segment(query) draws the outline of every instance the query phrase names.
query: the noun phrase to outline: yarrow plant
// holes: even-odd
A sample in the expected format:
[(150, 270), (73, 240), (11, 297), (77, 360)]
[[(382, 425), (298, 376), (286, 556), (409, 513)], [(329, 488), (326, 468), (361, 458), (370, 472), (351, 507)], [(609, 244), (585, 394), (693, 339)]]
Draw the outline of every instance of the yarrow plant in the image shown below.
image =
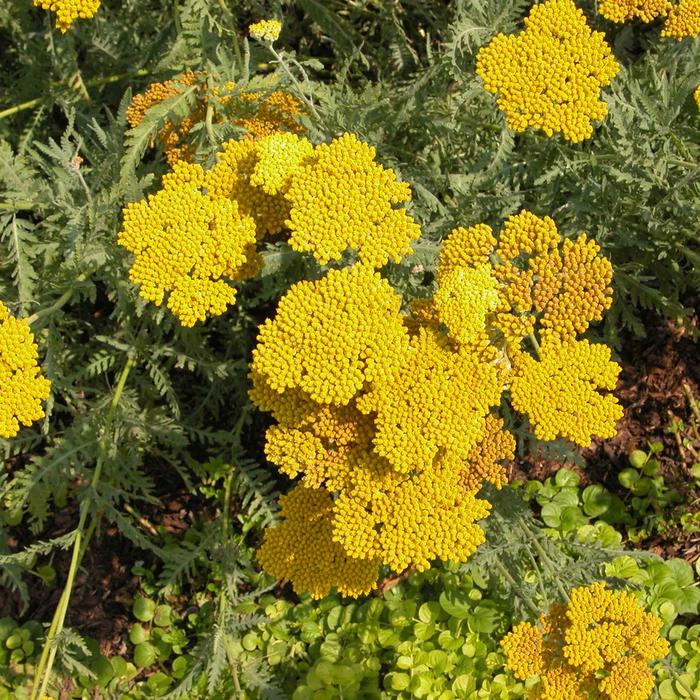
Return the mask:
[(28, 426), (45, 415), (41, 403), (48, 398), (51, 385), (50, 381), (41, 374), (37, 364), (38, 349), (27, 320), (17, 319), (10, 315), (6, 306), (0, 301), (0, 438), (13, 438), (19, 431), (21, 425)]
[[(267, 432), (266, 455), (287, 476), (301, 479), (282, 500), (282, 523), (267, 531), (257, 557), (266, 570), (319, 599), (334, 587), (347, 596), (368, 592), (377, 582), (380, 564), (395, 572), (427, 569), (435, 559), (464, 561), (484, 540), (478, 521), (488, 515), (490, 504), (476, 495), (486, 480), (500, 487), (506, 482), (505, 462), (513, 457), (515, 442), (498, 413), (503, 395), (511, 394), (513, 408), (529, 416), (537, 435), (546, 440), (564, 436), (586, 446), (595, 435), (612, 435), (622, 410), (613, 395), (599, 393), (613, 388), (619, 367), (611, 361), (609, 348), (576, 338), (610, 306), (612, 268), (585, 235), (563, 242), (552, 220), (524, 211), (510, 218), (497, 238), (486, 225), (455, 229), (443, 244), (437, 266), (437, 289), (431, 299), (415, 301), (410, 313), (402, 313), (402, 297), (366, 262), (327, 272), (320, 280), (297, 283), (280, 300), (275, 317), (263, 323), (253, 355), (251, 399), (278, 421)], [(326, 190), (342, 203), (355, 184), (344, 179), (344, 170), (325, 170)], [(384, 210), (391, 212), (392, 190), (386, 190)], [(311, 529), (318, 538), (315, 549), (308, 547)]]
[(700, 34), (700, 3), (696, 0), (681, 0), (675, 4), (667, 0), (604, 0), (598, 5), (598, 10), (606, 19), (618, 23), (622, 23), (636, 19), (649, 24), (657, 18), (665, 18), (661, 36), (680, 40)]
[(554, 603), (537, 625), (526, 622), (518, 623), (501, 643), (507, 658), (507, 664), (517, 678), (525, 680), (534, 676), (538, 679), (527, 696), (533, 700), (587, 700), (597, 698), (612, 700), (648, 700), (655, 684), (648, 662), (665, 657), (669, 650), (669, 644), (659, 633), (664, 622), (658, 616), (644, 611), (630, 592), (609, 590), (603, 581), (588, 586), (572, 589), (568, 603)]
[(55, 21), (56, 28), (63, 33), (72, 27), (73, 23), (78, 19), (92, 18), (100, 7), (100, 0), (34, 0), (34, 5), (49, 11), (55, 12), (56, 16)]
[(593, 134), (592, 120), (603, 120), (607, 113), (607, 104), (600, 99), (601, 88), (609, 85), (620, 68), (602, 34), (591, 30), (582, 11), (570, 0), (548, 0), (533, 6), (525, 22), (525, 30), (515, 35), (500, 34), (477, 54), (477, 74), (483, 79), (485, 89), (498, 96), (498, 105), (505, 114), (508, 126), (519, 133), (530, 127), (543, 131), (548, 137), (560, 132), (570, 142), (579, 142)]

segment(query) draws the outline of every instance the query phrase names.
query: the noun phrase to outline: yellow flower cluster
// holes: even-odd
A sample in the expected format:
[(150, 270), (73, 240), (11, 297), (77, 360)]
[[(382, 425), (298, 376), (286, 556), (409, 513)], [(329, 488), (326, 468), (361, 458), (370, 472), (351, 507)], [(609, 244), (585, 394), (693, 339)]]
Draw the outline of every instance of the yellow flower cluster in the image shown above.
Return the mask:
[(671, 5), (670, 0), (602, 0), (598, 6), (598, 11), (607, 19), (617, 23), (621, 23), (632, 20), (637, 19), (647, 23), (651, 22), (657, 18), (666, 16)]
[(406, 183), (397, 181), (393, 171), (384, 168), (375, 162), (376, 150), (351, 134), (344, 134), (330, 143), (317, 146), (311, 161), (296, 174), (287, 195), (291, 208), (288, 224), (290, 231), (289, 245), (295, 250), (309, 252), (322, 264), (340, 259), (348, 248), (355, 250), (361, 261), (376, 268), (384, 266), (390, 258), (396, 261), (413, 251), (409, 244), (420, 236), (420, 228), (403, 209), (396, 209), (392, 206), (410, 199), (410, 186)]
[(688, 37), (694, 37), (700, 34), (700, 0), (681, 0), (670, 9), (663, 29), (661, 35), (665, 37), (669, 37), (679, 40)]
[(331, 270), (319, 282), (303, 281), (292, 286), (279, 303), (275, 318), (267, 320), (260, 328), (257, 345), (253, 353), (252, 369), (264, 377), (270, 388), (281, 393), (288, 389), (302, 390), (314, 401), (345, 406), (367, 383), (390, 379), (398, 374), (404, 348), (408, 346), (408, 335), (400, 315), (401, 298), (379, 274), (365, 266), (358, 265), (338, 270)]
[(248, 29), (250, 36), (254, 39), (272, 43), (278, 39), (282, 28), (282, 23), (278, 20), (270, 19), (272, 20), (261, 20), (250, 25)]
[(539, 626), (524, 622), (517, 624), (501, 642), (507, 658), (507, 664), (517, 678), (524, 680), (539, 675), (539, 681), (530, 692), (531, 699), (565, 700), (594, 697), (610, 700), (648, 700), (654, 686), (654, 679), (647, 662), (665, 657), (669, 650), (668, 642), (659, 635), (663, 622), (658, 616), (644, 612), (631, 593), (608, 590), (602, 581), (589, 586), (572, 589), (568, 605), (554, 604), (547, 615), (542, 616)]
[[(428, 568), (435, 559), (462, 561), (484, 540), (478, 521), (488, 515), (489, 504), (476, 496), (486, 481), (500, 487), (507, 481), (504, 463), (513, 458), (516, 442), (497, 413), (504, 390), (509, 389), (513, 408), (528, 414), (539, 438), (549, 440), (561, 435), (586, 445), (593, 435), (610, 436), (622, 411), (614, 398), (599, 391), (613, 388), (620, 368), (610, 361), (610, 348), (576, 338), (610, 306), (612, 268), (585, 234), (563, 242), (553, 220), (524, 211), (509, 218), (498, 236), (486, 225), (455, 229), (443, 243), (436, 268), (437, 289), (431, 298), (414, 301), (410, 314), (401, 313), (401, 298), (362, 255), (363, 240), (354, 240), (361, 262), (294, 285), (279, 302), (276, 315), (261, 325), (251, 367), (251, 399), (278, 421), (266, 433), (266, 456), (281, 472), (328, 500), (331, 539), (353, 563), (382, 564), (396, 571)], [(307, 574), (299, 574), (285, 554), (308, 546), (301, 513), (287, 509), (282, 524), (267, 533), (260, 560), (267, 570), (291, 581), (297, 591), (309, 589)], [(260, 165), (246, 180), (276, 196), (280, 188), (289, 195), (317, 161), (291, 134), (268, 150), (297, 165), (277, 168), (277, 161)], [(542, 342), (539, 357), (530, 356), (523, 347), (525, 336), (537, 333)], [(566, 673), (552, 673), (540, 687), (566, 688), (571, 680)], [(338, 189), (334, 202), (343, 202), (343, 188), (328, 174), (318, 196)], [(313, 588), (314, 595), (335, 585), (349, 591), (348, 580)], [(391, 175), (384, 175), (383, 188), (397, 185)], [(372, 206), (372, 212), (391, 210), (387, 203)], [(293, 200), (289, 221), (294, 220), (299, 200)]]
[(477, 74), (482, 78), (486, 90), (498, 96), (498, 103), (512, 129), (520, 133), (530, 127), (541, 130), (549, 137), (558, 132), (571, 142), (579, 142), (593, 134), (592, 120), (602, 120), (607, 113), (607, 106), (600, 98), (601, 88), (610, 84), (620, 68), (602, 34), (591, 30), (582, 11), (578, 9), (572, 0), (547, 0), (534, 5), (525, 21), (525, 29), (518, 35), (498, 35), (477, 55)]
[(160, 306), (168, 292), (167, 306), (178, 318), (183, 326), (191, 326), (207, 317), (224, 313), (228, 305), (233, 304), (236, 292), (229, 282), (239, 277), (255, 256), (256, 229), (252, 219), (240, 213), (234, 201), (204, 193), (205, 173), (201, 166), (183, 162), (175, 164), (172, 172), (164, 176), (161, 190), (146, 199), (127, 205), (123, 213), (123, 225), (117, 241), (136, 256), (130, 271), (130, 279), (140, 286), (140, 296)]
[(376, 585), (379, 561), (353, 559), (345, 554), (344, 548), (332, 540), (332, 519), (333, 502), (328, 492), (320, 489), (310, 489), (303, 486), (295, 486), (287, 495), (280, 497), (282, 523), (275, 528), (266, 530), (264, 541), (258, 551), (258, 558), (262, 566), (275, 577), (292, 580), (296, 590), (309, 592), (312, 597), (317, 599), (326, 596), (332, 587), (336, 587), (341, 594), (354, 597), (367, 593)]
[[(577, 336), (587, 330), (591, 322), (601, 320), (612, 301), (612, 266), (607, 259), (599, 255), (599, 246), (584, 234), (563, 241), (553, 220), (525, 210), (507, 219), (497, 238), (487, 225), (455, 229), (442, 245), (437, 268), (438, 290), (433, 299), (439, 318), (453, 339), (467, 338), (476, 345), (481, 330), (482, 343), (504, 344), (511, 368), (510, 388), (513, 407), (529, 416), (538, 439), (549, 440), (562, 436), (584, 446), (589, 445), (592, 437), (611, 437), (623, 411), (613, 396), (599, 391), (614, 389), (620, 367), (611, 361), (609, 347), (577, 341)], [(472, 275), (489, 273), (489, 282), (473, 283), (471, 294), (479, 296), (481, 306), (477, 308), (450, 292), (456, 271), (467, 269)], [(523, 339), (531, 337), (537, 348), (536, 332), (543, 343), (537, 359), (523, 352)], [(444, 291), (452, 305), (441, 302)]]
[[(283, 473), (293, 478), (300, 476), (303, 488), (314, 489), (330, 499), (332, 540), (352, 561), (375, 567), (380, 563), (400, 572), (410, 566), (426, 570), (435, 559), (465, 560), (485, 537), (477, 522), (488, 514), (489, 504), (475, 495), (486, 479), (500, 486), (506, 481), (502, 462), (513, 458), (513, 436), (498, 438), (504, 423), (489, 412), (499, 403), (505, 374), (483, 358), (488, 354), (474, 344), (456, 343), (434, 326), (417, 322), (418, 331), (411, 335), (401, 311), (401, 298), (370, 265), (359, 264), (327, 272), (321, 280), (296, 283), (280, 301), (275, 317), (262, 324), (253, 357), (251, 397), (261, 409), (272, 412), (278, 423), (267, 432), (266, 455)], [(320, 586), (312, 590), (285, 555), (309, 544), (298, 534), (304, 530), (301, 514), (286, 510), (282, 524), (268, 532), (260, 552), (260, 562), (272, 574), (290, 579), (296, 590), (318, 594)], [(334, 583), (340, 591), (349, 590), (348, 581)], [(467, 294), (465, 304), (475, 305)]]
[(515, 358), (511, 389), (512, 404), (515, 409), (528, 415), (532, 423), (535, 435), (542, 440), (554, 440), (561, 435), (582, 446), (589, 446), (593, 436), (610, 439), (615, 433), (615, 425), (622, 418), (623, 411), (613, 394), (601, 394), (599, 390), (611, 390), (615, 388), (620, 366), (610, 360), (610, 348), (606, 345), (592, 344), (587, 341), (568, 340), (564, 342), (548, 341), (541, 346), (538, 360), (524, 353)]
[[(138, 126), (143, 120), (148, 109), (182, 92), (183, 86), (197, 86), (193, 110), (184, 118), (176, 122), (166, 119), (163, 126), (156, 135), (155, 140), (164, 150), (167, 162), (172, 165), (181, 160), (192, 161), (195, 151), (189, 137), (193, 127), (204, 120), (209, 102), (207, 87), (201, 74), (190, 71), (178, 75), (176, 79), (152, 83), (145, 92), (134, 96), (127, 110), (127, 120), (131, 128)], [(221, 101), (225, 108), (225, 115), (233, 124), (246, 130), (246, 139), (259, 139), (281, 131), (296, 133), (302, 133), (305, 129), (298, 119), (303, 113), (299, 101), (290, 94), (280, 90), (276, 90), (266, 95), (258, 91), (245, 91), (235, 94), (222, 95)], [(235, 85), (229, 82), (225, 87), (228, 92), (234, 91)], [(223, 115), (217, 115), (218, 121)]]
[(75, 20), (89, 18), (93, 17), (99, 8), (100, 4), (100, 0), (34, 0), (34, 5), (43, 9), (56, 12), (55, 27), (64, 34), (70, 28)]
[(10, 315), (6, 306), (0, 301), (0, 438), (11, 438), (17, 434), (21, 425), (27, 426), (45, 415), (41, 403), (48, 398), (50, 390), (50, 381), (39, 374), (40, 370), (37, 364), (38, 350), (27, 320), (19, 320)]

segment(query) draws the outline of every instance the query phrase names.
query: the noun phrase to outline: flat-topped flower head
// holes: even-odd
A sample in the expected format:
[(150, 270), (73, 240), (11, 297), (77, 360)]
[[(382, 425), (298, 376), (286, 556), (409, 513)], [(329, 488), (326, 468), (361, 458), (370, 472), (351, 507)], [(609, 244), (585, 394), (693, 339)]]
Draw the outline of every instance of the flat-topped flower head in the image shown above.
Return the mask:
[(476, 498), (474, 492), (465, 490), (461, 484), (458, 472), (436, 466), (408, 477), (375, 492), (367, 502), (351, 492), (340, 496), (336, 502), (332, 536), (348, 551), (359, 557), (372, 561), (377, 559), (399, 573), (412, 565), (418, 570), (427, 570), (435, 560), (464, 562), (485, 540), (484, 532), (477, 522), (487, 516), (491, 505), (485, 500)]
[(21, 425), (28, 426), (45, 415), (41, 403), (49, 397), (50, 381), (40, 374), (40, 369), (37, 363), (38, 349), (27, 320), (18, 320), (10, 315), (6, 306), (0, 301), (0, 437), (7, 439), (15, 436), (19, 431)]
[(541, 344), (539, 360), (521, 352), (515, 359), (511, 388), (512, 405), (516, 410), (528, 415), (536, 436), (541, 440), (553, 440), (564, 437), (581, 446), (588, 447), (593, 437), (609, 438), (614, 436), (617, 422), (622, 418), (623, 409), (612, 394), (602, 392), (615, 388), (620, 366), (610, 359), (611, 351), (608, 346), (587, 341), (568, 340), (560, 343), (552, 340)]
[(378, 560), (356, 559), (348, 556), (342, 546), (332, 539), (333, 500), (328, 492), (322, 489), (310, 489), (303, 486), (295, 486), (287, 495), (280, 497), (282, 523), (265, 531), (264, 540), (257, 553), (258, 562), (270, 574), (278, 578), (289, 580), (297, 593), (308, 592), (312, 598), (321, 599), (336, 588), (340, 594), (355, 597), (369, 593), (376, 584), (378, 576)]
[(286, 195), (291, 207), (287, 224), (290, 230), (289, 244), (294, 250), (310, 253), (322, 264), (341, 259), (347, 249), (356, 251), (361, 262), (376, 268), (382, 267), (391, 259), (397, 262), (412, 251), (410, 243), (420, 237), (420, 228), (403, 209), (393, 207), (410, 199), (410, 189), (407, 183), (397, 181), (394, 171), (384, 168), (375, 161), (376, 150), (351, 134), (344, 134), (330, 143), (317, 146), (312, 159), (296, 174)]
[(172, 172), (164, 176), (162, 188), (146, 199), (126, 206), (118, 242), (136, 256), (130, 270), (130, 279), (139, 286), (139, 293), (145, 299), (161, 305), (168, 294), (167, 305), (185, 327), (212, 316), (220, 315), (234, 302), (236, 291), (229, 282), (239, 278), (255, 256), (255, 223), (248, 217), (242, 216), (234, 202), (203, 192), (204, 172), (200, 166), (181, 161), (175, 165)]
[(525, 29), (518, 35), (497, 35), (487, 47), (481, 49), (477, 57), (477, 74), (482, 78), (486, 90), (498, 96), (498, 105), (505, 114), (508, 124), (514, 131), (521, 132), (530, 127), (543, 131), (548, 137), (560, 132), (568, 141), (579, 142), (593, 134), (592, 121), (604, 119), (608, 107), (600, 98), (602, 87), (609, 85), (620, 68), (602, 34), (591, 30), (582, 11), (578, 9), (572, 0), (547, 0), (534, 5), (525, 21)]
[(482, 223), (468, 228), (460, 227), (453, 229), (447, 237), (441, 243), (436, 272), (436, 277), (439, 284), (443, 277), (451, 272), (456, 268), (475, 267), (489, 262), (489, 258), (496, 246), (496, 239), (490, 226)]
[(665, 657), (669, 650), (668, 642), (659, 635), (663, 622), (658, 616), (644, 611), (630, 592), (609, 590), (603, 581), (591, 585), (572, 589), (568, 604), (553, 604), (548, 613), (540, 618), (539, 625), (523, 622), (517, 624), (501, 642), (510, 669), (521, 681), (538, 676), (537, 683), (531, 686), (529, 698), (555, 700), (587, 700), (594, 697), (604, 700), (648, 700), (654, 688), (654, 679), (647, 662)]
[(293, 285), (280, 301), (274, 318), (266, 321), (260, 328), (258, 342), (253, 354), (253, 370), (261, 374), (272, 389), (281, 393), (289, 389), (301, 389), (317, 402), (345, 405), (368, 383), (389, 379), (398, 372), (404, 350), (408, 344), (408, 334), (400, 314), (401, 298), (381, 276), (366, 266), (356, 265), (342, 270), (331, 270), (319, 281), (303, 281)]
[(278, 39), (282, 28), (282, 24), (279, 20), (271, 19), (264, 19), (249, 25), (248, 31), (251, 38), (261, 41), (272, 43)]
[(651, 22), (659, 17), (667, 16), (666, 15), (673, 4), (668, 0), (601, 0), (598, 6), (599, 13), (609, 20), (617, 23), (621, 23), (632, 20), (639, 20), (646, 23)]
[(404, 353), (398, 374), (372, 382), (367, 392), (358, 399), (358, 406), (362, 412), (375, 414), (376, 434), (374, 441), (375, 450), (389, 461), (395, 470), (406, 473), (429, 467), (443, 450), (449, 450), (464, 460), (483, 435), (486, 416), (492, 406), (499, 405), (502, 389), (502, 377), (494, 366), (481, 360), (470, 348), (455, 352), (435, 331), (421, 330)]
[(677, 4), (672, 6), (668, 13), (661, 35), (665, 37), (670, 37), (680, 41), (681, 40), (688, 37), (696, 37), (700, 32), (700, 0), (680, 0)]
[(56, 13), (55, 25), (58, 30), (64, 33), (68, 30), (77, 19), (92, 18), (100, 7), (100, 0), (34, 0), (34, 5)]

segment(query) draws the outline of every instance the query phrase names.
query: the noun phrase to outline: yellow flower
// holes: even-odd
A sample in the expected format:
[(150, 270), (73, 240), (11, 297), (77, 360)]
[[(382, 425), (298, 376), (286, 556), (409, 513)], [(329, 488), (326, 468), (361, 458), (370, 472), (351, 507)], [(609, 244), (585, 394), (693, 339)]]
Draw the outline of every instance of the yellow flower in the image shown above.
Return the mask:
[(502, 388), (502, 377), (494, 366), (484, 362), (469, 348), (459, 351), (451, 350), (435, 332), (422, 330), (410, 342), (410, 347), (404, 352), (399, 373), (393, 376), (387, 373), (384, 379), (375, 380), (367, 392), (358, 399), (358, 406), (362, 412), (376, 414), (376, 435), (374, 445), (376, 452), (386, 458), (398, 472), (406, 472), (430, 467), (441, 451), (450, 450), (459, 458), (465, 459), (483, 435), (486, 416), (492, 406), (499, 404)]
[(75, 20), (81, 18), (92, 18), (100, 7), (100, 0), (34, 0), (34, 5), (46, 10), (54, 11), (56, 15), (55, 25), (57, 29), (64, 33), (70, 28)]
[(331, 270), (319, 281), (303, 281), (293, 285), (280, 301), (274, 319), (268, 319), (260, 328), (257, 346), (253, 353), (252, 370), (263, 375), (271, 388), (281, 393), (289, 389), (301, 389), (317, 402), (345, 405), (361, 390), (366, 382), (375, 382), (390, 378), (398, 372), (403, 350), (408, 345), (408, 334), (400, 314), (401, 298), (379, 274), (364, 266), (357, 265), (343, 270)]
[(482, 78), (486, 90), (498, 96), (498, 104), (505, 114), (509, 126), (519, 133), (529, 126), (541, 130), (548, 136), (559, 133), (572, 142), (578, 142), (593, 135), (592, 120), (602, 120), (607, 113), (607, 106), (600, 98), (601, 88), (608, 85), (619, 70), (619, 65), (612, 55), (602, 33), (590, 30), (583, 13), (571, 0), (548, 0), (534, 5), (525, 21), (525, 29), (518, 35), (498, 35), (477, 55), (477, 74)]
[(527, 622), (519, 622), (500, 642), (507, 659), (507, 665), (517, 679), (525, 680), (532, 676), (539, 675), (545, 671), (544, 641), (542, 633), (537, 626)]
[(659, 617), (644, 611), (630, 592), (610, 591), (602, 581), (591, 585), (572, 589), (568, 604), (553, 604), (548, 614), (542, 616), (539, 627), (525, 622), (520, 623), (500, 642), (507, 657), (507, 665), (520, 680), (539, 675), (538, 683), (532, 687), (528, 697), (534, 700), (587, 700), (592, 697), (614, 700), (648, 700), (654, 687), (654, 680), (648, 665), (651, 660), (663, 658), (669, 651), (668, 642), (659, 635), (663, 622)]
[(476, 343), (485, 335), (487, 315), (498, 306), (499, 299), (497, 290), (498, 282), (493, 276), (491, 265), (483, 264), (476, 267), (458, 267), (442, 277), (433, 299), (440, 321), (445, 324), (449, 336), (458, 343), (463, 345)]
[(257, 161), (249, 180), (251, 185), (258, 187), (269, 195), (277, 195), (288, 191), (293, 177), (306, 162), (310, 160), (314, 151), (313, 145), (305, 138), (300, 137), (292, 133), (280, 132), (266, 137), (257, 142)]
[(436, 272), (438, 283), (447, 274), (458, 267), (474, 267), (480, 264), (486, 264), (496, 245), (496, 239), (491, 228), (485, 224), (480, 224), (467, 228), (460, 227), (453, 230), (443, 241), (441, 245)]
[(37, 364), (38, 349), (27, 321), (17, 319), (10, 315), (6, 306), (0, 301), (0, 437), (7, 439), (15, 436), (19, 431), (21, 425), (28, 426), (45, 415), (41, 403), (49, 397), (51, 382), (41, 375)]
[(271, 19), (267, 20), (261, 20), (250, 25), (248, 29), (249, 35), (254, 39), (266, 42), (272, 43), (278, 39), (282, 28), (282, 23), (278, 20)]
[(234, 302), (236, 291), (228, 282), (235, 280), (254, 254), (255, 226), (251, 218), (241, 215), (235, 203), (203, 192), (204, 172), (201, 167), (183, 161), (176, 164), (172, 172), (164, 176), (162, 188), (146, 199), (127, 205), (123, 213), (123, 225), (117, 241), (136, 256), (130, 271), (130, 280), (140, 286), (140, 296), (160, 306), (168, 292), (167, 306), (178, 318), (183, 326), (191, 326), (211, 315), (220, 315)]
[(621, 23), (635, 19), (648, 23), (659, 17), (665, 16), (672, 4), (667, 0), (601, 0), (597, 10), (607, 19), (614, 22)]
[(623, 411), (616, 398), (610, 394), (601, 394), (598, 390), (613, 390), (621, 367), (610, 360), (611, 349), (606, 345), (592, 344), (587, 341), (570, 340), (563, 343), (548, 341), (541, 345), (539, 361), (524, 353), (516, 356), (511, 387), (512, 406), (518, 411), (527, 414), (533, 426), (535, 435), (541, 440), (553, 440), (559, 437), (564, 437), (584, 447), (589, 446), (593, 437), (608, 438), (614, 436), (616, 423), (621, 419)]
[(410, 242), (420, 237), (420, 227), (401, 209), (394, 209), (393, 205), (408, 201), (411, 195), (408, 184), (397, 181), (393, 171), (385, 169), (375, 162), (375, 149), (350, 134), (345, 134), (328, 144), (323, 144), (316, 147), (313, 159), (296, 174), (286, 196), (292, 208), (287, 223), (290, 230), (289, 244), (294, 250), (309, 252), (322, 264), (341, 259), (347, 248), (357, 251), (360, 261), (377, 268), (386, 264), (390, 258), (395, 261), (412, 252)]
[(672, 6), (668, 13), (661, 35), (665, 37), (670, 37), (680, 40), (687, 37), (696, 37), (700, 32), (700, 0), (680, 0), (676, 5)]
[(490, 504), (461, 487), (458, 472), (436, 466), (392, 484), (387, 484), (368, 501), (353, 493), (342, 494), (335, 503), (335, 516), (333, 522), (333, 536), (349, 553), (372, 561), (378, 559), (396, 571), (403, 571), (410, 565), (419, 570), (427, 570), (433, 560), (465, 561), (484, 540), (484, 532), (476, 522), (488, 515)]
[(329, 494), (323, 489), (310, 489), (303, 486), (297, 486), (280, 499), (282, 523), (265, 531), (264, 540), (257, 554), (258, 560), (264, 569), (273, 576), (289, 580), (297, 593), (308, 592), (312, 598), (323, 598), (335, 587), (343, 595), (356, 597), (370, 592), (376, 584), (378, 573), (378, 561), (354, 559), (348, 556), (341, 545), (332, 540), (332, 520), (333, 502)]
[[(163, 126), (156, 134), (154, 141), (162, 146), (168, 163), (173, 165), (180, 160), (193, 161), (195, 151), (190, 134), (194, 126), (204, 121), (210, 102), (210, 97), (203, 74), (187, 71), (172, 80), (151, 83), (145, 91), (133, 97), (126, 114), (130, 127), (135, 128), (140, 124), (151, 107), (182, 93), (184, 87), (196, 86), (193, 98), (193, 107), (187, 116), (179, 120), (165, 119)], [(247, 132), (244, 138), (254, 140), (282, 131), (300, 133), (305, 130), (297, 119), (302, 113), (300, 103), (292, 95), (278, 89), (266, 95), (259, 91), (247, 91), (219, 96), (222, 90), (215, 86), (211, 91), (219, 99), (225, 115), (234, 125), (244, 128)], [(229, 83), (224, 87), (229, 93), (235, 89), (235, 84)], [(215, 113), (215, 120), (220, 121), (223, 114)]]

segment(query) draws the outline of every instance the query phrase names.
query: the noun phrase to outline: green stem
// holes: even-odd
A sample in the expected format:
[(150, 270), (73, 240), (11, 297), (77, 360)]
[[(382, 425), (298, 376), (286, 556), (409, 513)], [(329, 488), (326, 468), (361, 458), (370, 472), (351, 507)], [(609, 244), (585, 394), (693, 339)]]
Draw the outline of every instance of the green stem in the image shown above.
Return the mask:
[(540, 358), (540, 345), (535, 336), (534, 333), (530, 333), (528, 337), (533, 347), (538, 358)]
[[(89, 539), (83, 536), (84, 528), (90, 511), (91, 499), (86, 497), (81, 503), (80, 512), (68, 575), (50, 626), (36, 671), (30, 700), (36, 700), (46, 694), (57, 649), (55, 639), (62, 631), (69, 604), (76, 575)], [(135, 362), (135, 357), (129, 354), (121, 372), (111, 400), (99, 445), (99, 450), (94, 473), (90, 483), (90, 490), (95, 491), (100, 479), (108, 446), (108, 438), (110, 434), (115, 413), (129, 374)], [(86, 534), (91, 535), (95, 528), (91, 524)]]
[[(30, 326), (41, 319), (52, 314), (52, 313), (61, 308), (70, 301), (75, 291), (75, 287), (72, 287), (67, 290), (50, 306), (39, 310), (26, 319)], [(87, 278), (85, 274), (81, 274), (76, 279), (76, 281), (83, 281)]]
[(682, 689), (694, 700), (700, 700), (700, 696), (696, 693), (683, 681), (681, 677), (678, 673), (668, 661), (664, 661), (661, 665), (673, 676), (675, 680)]
[(555, 585), (556, 585), (564, 601), (571, 602), (568, 593), (559, 580), (556, 575), (556, 568), (551, 561), (539, 542), (521, 518), (518, 518), (522, 530), (523, 530), (535, 549), (543, 563), (547, 566), (554, 576)]
[(319, 113), (318, 113), (312, 100), (307, 97), (304, 89), (290, 70), (286, 64), (283, 58), (274, 48), (272, 44), (268, 44), (268, 48), (274, 56), (281, 67), (297, 89), (300, 97), (305, 102), (312, 112), (318, 123), (322, 124), (323, 121)]
[(534, 604), (520, 589), (517, 583), (504, 566), (499, 560), (495, 560), (495, 566), (501, 574), (508, 582), (513, 590), (521, 599), (536, 618), (540, 618), (541, 612)]
[[(109, 76), (98, 78), (82, 84), (84, 90), (90, 87), (94, 87), (116, 82), (125, 78), (143, 77), (151, 72), (144, 69), (140, 69), (134, 73), (130, 73), (116, 74)], [(37, 106), (49, 99), (50, 95), (44, 95), (14, 106), (0, 111), (0, 120), (13, 115), (17, 113)], [(65, 81), (51, 82), (50, 86), (54, 87), (67, 86)]]

